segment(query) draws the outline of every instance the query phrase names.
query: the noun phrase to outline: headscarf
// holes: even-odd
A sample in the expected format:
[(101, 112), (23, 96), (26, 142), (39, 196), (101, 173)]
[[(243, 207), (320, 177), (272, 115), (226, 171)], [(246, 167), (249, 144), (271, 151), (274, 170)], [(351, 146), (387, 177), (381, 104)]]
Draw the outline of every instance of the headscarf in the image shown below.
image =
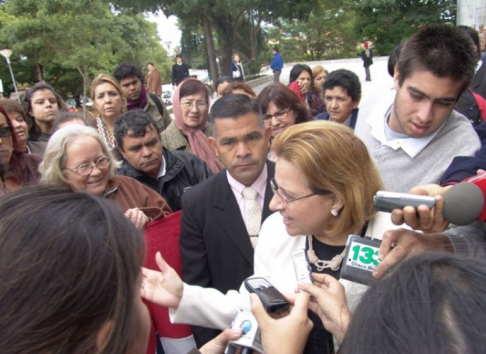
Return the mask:
[(175, 123), (177, 127), (183, 134), (187, 136), (193, 154), (205, 161), (212, 173), (215, 174), (224, 168), (224, 167), (216, 156), (214, 152), (209, 145), (208, 139), (203, 130), (206, 126), (208, 117), (209, 103), (208, 101), (205, 112), (203, 112), (203, 118), (198, 126), (194, 128), (186, 126), (183, 120), (180, 99), (180, 93), (181, 87), (191, 80), (198, 80), (193, 78), (188, 78), (178, 85), (174, 93), (173, 100), (173, 111), (175, 118)]

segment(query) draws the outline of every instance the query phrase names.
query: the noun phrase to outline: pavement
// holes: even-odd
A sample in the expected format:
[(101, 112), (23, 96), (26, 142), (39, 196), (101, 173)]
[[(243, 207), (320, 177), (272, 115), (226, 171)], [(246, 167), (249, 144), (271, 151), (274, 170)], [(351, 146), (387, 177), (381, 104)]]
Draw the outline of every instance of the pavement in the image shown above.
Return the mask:
[[(393, 79), (388, 75), (387, 67), (388, 57), (377, 57), (373, 59), (374, 63), (370, 68), (372, 81), (369, 82), (365, 81), (365, 72), (360, 58), (352, 59), (344, 59), (323, 61), (305, 62), (301, 63), (312, 67), (320, 65), (330, 72), (339, 69), (346, 69), (354, 72), (359, 77), (362, 87), (362, 98), (359, 106), (360, 112), (360, 117), (367, 117), (369, 113), (379, 99), (393, 88)], [(290, 71), (295, 63), (291, 63), (284, 66), (279, 80), (284, 84), (288, 84)], [(268, 85), (268, 83), (254, 87), (253, 89), (257, 95)], [(273, 74), (268, 70), (269, 75)]]

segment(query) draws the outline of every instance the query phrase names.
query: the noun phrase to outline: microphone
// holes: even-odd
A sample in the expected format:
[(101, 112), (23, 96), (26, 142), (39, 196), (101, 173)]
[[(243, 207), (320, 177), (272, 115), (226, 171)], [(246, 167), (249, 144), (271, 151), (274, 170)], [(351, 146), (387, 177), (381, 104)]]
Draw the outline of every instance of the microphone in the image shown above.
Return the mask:
[(444, 194), (444, 206), (443, 215), (445, 219), (452, 223), (460, 226), (467, 225), (477, 220), (485, 221), (486, 217), (486, 207), (485, 203), (486, 185), (486, 173), (484, 174), (471, 177), (452, 187)]

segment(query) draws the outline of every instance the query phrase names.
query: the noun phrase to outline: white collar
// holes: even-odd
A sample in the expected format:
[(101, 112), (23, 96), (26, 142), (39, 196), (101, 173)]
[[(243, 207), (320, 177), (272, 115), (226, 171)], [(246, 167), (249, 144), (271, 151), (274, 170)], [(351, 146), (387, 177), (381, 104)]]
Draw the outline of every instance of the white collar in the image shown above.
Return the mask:
[[(445, 123), (433, 133), (421, 138), (410, 138), (387, 140), (385, 133), (385, 126), (388, 115), (393, 107), (393, 103), (390, 104), (390, 100), (384, 100), (385, 104), (378, 103), (372, 111), (368, 120), (367, 121), (371, 128), (371, 135), (383, 145), (388, 146), (394, 150), (402, 149), (408, 155), (413, 158), (419, 154), (435, 137), (443, 127)], [(394, 102), (394, 94), (392, 103)]]

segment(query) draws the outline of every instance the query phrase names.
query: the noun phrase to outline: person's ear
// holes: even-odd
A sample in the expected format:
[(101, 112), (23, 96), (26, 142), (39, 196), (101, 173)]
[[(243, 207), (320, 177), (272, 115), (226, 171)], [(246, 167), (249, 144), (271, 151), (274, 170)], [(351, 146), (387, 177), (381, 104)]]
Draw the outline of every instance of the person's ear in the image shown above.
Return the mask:
[(331, 206), (331, 210), (335, 210), (339, 213), (344, 206), (343, 198), (336, 194), (334, 194), (332, 200)]
[(217, 157), (219, 158), (219, 153), (217, 147), (216, 141), (214, 137), (208, 137), (208, 139), (209, 145), (214, 152)]
[(109, 336), (113, 326), (113, 322), (111, 320), (104, 323), (101, 328), (98, 332), (96, 339), (96, 346), (98, 350), (104, 347)]
[(361, 96), (360, 94), (354, 102), (353, 100), (353, 107), (354, 109), (358, 108), (359, 104), (361, 100)]

